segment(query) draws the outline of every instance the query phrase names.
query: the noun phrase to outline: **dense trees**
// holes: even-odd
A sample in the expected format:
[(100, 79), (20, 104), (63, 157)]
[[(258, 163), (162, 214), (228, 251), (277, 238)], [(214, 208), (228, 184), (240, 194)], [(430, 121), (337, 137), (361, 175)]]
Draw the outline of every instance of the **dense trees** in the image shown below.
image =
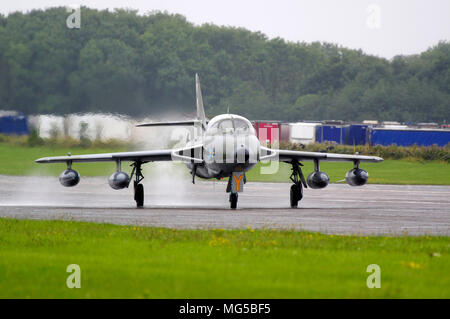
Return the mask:
[(313, 120), (332, 119), (355, 120), (370, 119), (408, 121), (432, 121), (443, 122), (450, 120), (450, 43), (442, 42), (420, 55), (396, 57), (390, 61), (328, 43), (290, 43), (278, 38), (269, 40), (265, 35), (243, 29), (210, 25), (194, 26), (182, 16), (155, 12), (140, 17), (135, 11), (119, 10), (112, 12), (81, 8), (81, 29), (66, 28), (67, 13), (64, 7), (0, 16), (0, 109), (15, 109), (26, 113), (115, 112), (137, 115), (147, 115), (172, 109), (191, 114), (194, 109), (194, 73), (200, 73), (207, 114), (211, 115), (226, 112), (227, 108), (252, 119), (295, 120)]

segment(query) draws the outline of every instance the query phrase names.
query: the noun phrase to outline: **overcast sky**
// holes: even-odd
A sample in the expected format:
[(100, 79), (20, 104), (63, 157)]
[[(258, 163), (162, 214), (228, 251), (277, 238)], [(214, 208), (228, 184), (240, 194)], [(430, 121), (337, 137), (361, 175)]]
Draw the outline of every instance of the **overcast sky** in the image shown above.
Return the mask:
[(412, 54), (419, 53), (436, 44), (441, 40), (450, 40), (450, 0), (275, 0), (271, 1), (261, 0), (144, 0), (87, 0), (83, 1), (71, 0), (0, 0), (0, 13), (7, 14), (16, 11), (26, 11), (36, 8), (71, 5), (82, 5), (97, 9), (128, 8), (137, 9), (142, 14), (152, 10), (166, 10), (171, 13), (179, 13), (185, 15), (189, 21), (197, 24), (208, 23), (244, 27), (253, 31), (261, 31), (271, 38), (280, 37), (292, 41), (323, 41), (336, 43), (349, 48), (360, 49), (367, 53), (389, 58), (399, 54)]

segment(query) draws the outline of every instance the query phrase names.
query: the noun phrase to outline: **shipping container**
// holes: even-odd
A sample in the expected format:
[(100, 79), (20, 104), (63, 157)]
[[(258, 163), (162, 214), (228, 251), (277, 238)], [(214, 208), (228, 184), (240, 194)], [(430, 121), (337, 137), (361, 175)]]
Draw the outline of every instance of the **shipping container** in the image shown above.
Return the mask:
[(290, 126), (290, 136), (289, 140), (293, 143), (306, 144), (310, 144), (315, 142), (316, 140), (316, 128), (321, 124), (319, 123), (310, 123), (301, 122), (297, 123), (291, 123)]
[(82, 125), (86, 125), (84, 135), (88, 138), (92, 140), (96, 139), (105, 140), (111, 139), (126, 140), (130, 139), (135, 131), (149, 132), (140, 128), (134, 128), (135, 122), (131, 119), (124, 116), (105, 114), (98, 114), (88, 113), (83, 115), (75, 114), (70, 114), (65, 116), (43, 115), (30, 116), (29, 120), (30, 126), (38, 131), (41, 138), (49, 138), (59, 136), (69, 137), (79, 139)]
[(439, 124), (437, 123), (432, 122), (430, 123), (418, 123), (416, 124), (418, 128), (426, 128), (435, 129), (439, 129)]
[(367, 130), (370, 126), (366, 124), (353, 124), (346, 127), (344, 127), (345, 144), (350, 145), (363, 145), (367, 143)]
[(378, 121), (376, 120), (365, 120), (361, 123), (365, 124), (372, 125), (378, 125)]
[(63, 116), (47, 115), (34, 115), (29, 117), (30, 126), (38, 131), (41, 138), (49, 138), (57, 136), (67, 136), (67, 122)]
[[(80, 136), (81, 125), (85, 125), (86, 129), (85, 136), (92, 140), (98, 139), (101, 140), (115, 139), (120, 140), (127, 140), (132, 136), (132, 132), (135, 128), (131, 119), (125, 116), (112, 115), (108, 114), (98, 114), (88, 113), (83, 115), (73, 114), (65, 117), (67, 124), (67, 135), (77, 138)], [(138, 128), (135, 130), (142, 130), (142, 128)], [(147, 123), (149, 120), (145, 120)]]
[(345, 140), (345, 131), (344, 126), (328, 125), (322, 125), (316, 127), (316, 142), (320, 143), (327, 142), (334, 142), (340, 144), (344, 144)]
[(15, 116), (9, 115), (11, 116), (4, 116), (0, 117), (0, 134), (9, 135), (27, 135), (29, 134), (27, 117), (25, 116)]
[(280, 123), (278, 122), (261, 122), (257, 121), (253, 124), (260, 142), (264, 145), (267, 145), (274, 142), (279, 142), (280, 136)]
[(376, 128), (372, 128), (369, 135), (371, 145), (381, 145), (386, 146), (390, 145), (405, 146), (410, 146), (415, 144), (419, 146), (431, 146), (433, 145), (444, 146), (450, 143), (450, 130), (444, 130), (418, 129), (417, 130), (411, 129), (396, 129)]
[(270, 121), (252, 121), (252, 124), (255, 130), (255, 132), (261, 143), (272, 143), (275, 141), (279, 141), (288, 142), (290, 135), (290, 123), (284, 123), (276, 121), (268, 122)]

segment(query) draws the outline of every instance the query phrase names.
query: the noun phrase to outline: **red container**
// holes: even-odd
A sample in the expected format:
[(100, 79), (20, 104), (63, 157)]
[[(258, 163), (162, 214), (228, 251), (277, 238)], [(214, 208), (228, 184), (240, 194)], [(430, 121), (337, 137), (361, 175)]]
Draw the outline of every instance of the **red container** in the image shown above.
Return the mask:
[(264, 146), (265, 142), (267, 144), (277, 142), (279, 142), (280, 134), (280, 125), (279, 123), (269, 122), (258, 122), (256, 123), (257, 127), (257, 131), (258, 137), (260, 141)]

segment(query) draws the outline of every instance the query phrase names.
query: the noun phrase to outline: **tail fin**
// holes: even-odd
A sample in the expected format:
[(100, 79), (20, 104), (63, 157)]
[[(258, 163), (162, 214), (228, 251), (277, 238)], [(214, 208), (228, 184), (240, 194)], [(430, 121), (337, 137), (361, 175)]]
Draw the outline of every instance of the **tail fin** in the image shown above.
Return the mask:
[(202, 126), (202, 130), (206, 130), (206, 117), (205, 115), (203, 103), (201, 90), (199, 78), (198, 74), (195, 75), (196, 85), (196, 96), (197, 116), (197, 120), (200, 121)]
[(204, 110), (202, 96), (199, 79), (198, 74), (195, 75), (196, 85), (196, 98), (197, 114), (197, 118), (193, 120), (182, 121), (162, 122), (145, 123), (137, 125), (138, 127), (161, 126), (188, 126), (192, 125), (200, 130), (199, 136), (202, 136), (202, 132), (206, 131), (207, 122)]

